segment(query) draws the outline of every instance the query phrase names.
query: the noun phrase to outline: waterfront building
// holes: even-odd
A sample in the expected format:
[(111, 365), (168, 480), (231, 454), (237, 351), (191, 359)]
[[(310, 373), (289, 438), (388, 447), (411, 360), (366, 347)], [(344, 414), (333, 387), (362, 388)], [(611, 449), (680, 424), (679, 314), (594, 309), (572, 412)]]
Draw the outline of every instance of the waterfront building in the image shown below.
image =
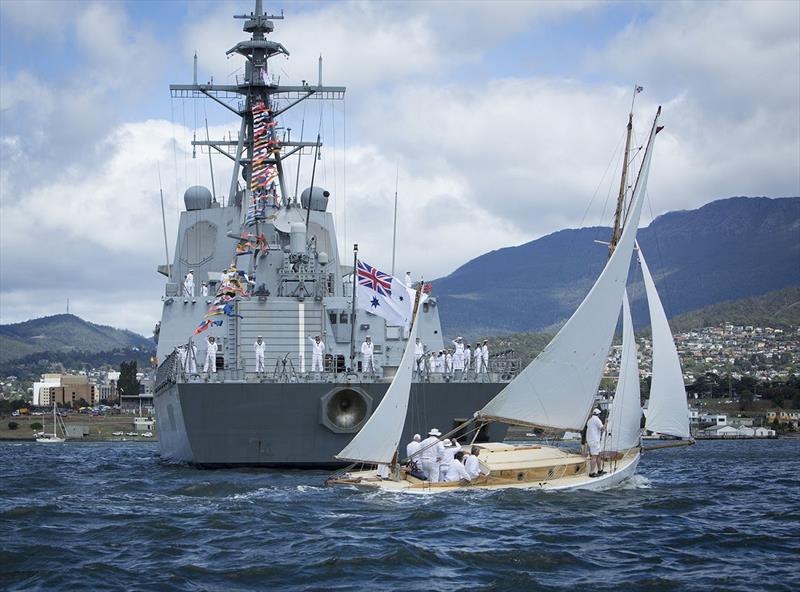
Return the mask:
[(98, 390), (94, 385), (89, 383), (89, 378), (85, 375), (44, 374), (39, 382), (34, 383), (33, 394), (34, 398), (33, 405), (48, 407), (54, 403), (64, 406), (74, 406), (83, 401), (90, 406), (98, 404), (100, 399)]

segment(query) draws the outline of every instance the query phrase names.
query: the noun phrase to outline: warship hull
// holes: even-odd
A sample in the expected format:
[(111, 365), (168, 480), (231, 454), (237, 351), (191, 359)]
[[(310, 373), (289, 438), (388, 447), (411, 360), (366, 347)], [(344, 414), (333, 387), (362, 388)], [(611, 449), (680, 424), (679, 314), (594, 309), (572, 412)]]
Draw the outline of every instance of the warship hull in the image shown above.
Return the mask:
[[(382, 399), (389, 383), (240, 383), (188, 382), (171, 384), (157, 392), (154, 398), (159, 424), (159, 443), (161, 456), (168, 461), (185, 463), (202, 468), (252, 467), (322, 469), (337, 468), (346, 465), (334, 458), (350, 441)], [(446, 383), (413, 383), (401, 449), (416, 433), (425, 434), (433, 426), (447, 433), (462, 423), (500, 391), (507, 382)], [(479, 435), (480, 440), (503, 441), (506, 428), (499, 424), (489, 424)], [(470, 433), (462, 443), (469, 443), (474, 435)]]

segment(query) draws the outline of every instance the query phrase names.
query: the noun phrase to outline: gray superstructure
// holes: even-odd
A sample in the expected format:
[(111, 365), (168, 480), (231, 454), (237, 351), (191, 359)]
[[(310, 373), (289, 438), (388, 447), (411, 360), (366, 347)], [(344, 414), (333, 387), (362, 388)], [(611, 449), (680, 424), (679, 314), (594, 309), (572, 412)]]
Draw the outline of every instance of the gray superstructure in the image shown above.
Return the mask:
[[(154, 398), (159, 424), (159, 445), (163, 457), (203, 466), (255, 465), (313, 467), (334, 466), (333, 456), (343, 448), (382, 399), (406, 345), (407, 331), (353, 305), (353, 260), (340, 261), (333, 216), (328, 210), (329, 192), (316, 185), (292, 196), (285, 170), (287, 159), (318, 152), (320, 142), (293, 141), (279, 122), (281, 114), (306, 100), (334, 100), (343, 98), (346, 88), (317, 85), (280, 86), (268, 71), (268, 58), (289, 52), (282, 45), (265, 38), (274, 28), (272, 20), (284, 17), (264, 15), (258, 0), (254, 12), (240, 17), (251, 38), (228, 50), (247, 57), (244, 80), (234, 85), (192, 84), (170, 86), (174, 98), (211, 98), (242, 118), (237, 139), (192, 142), (227, 155), (234, 163), (229, 193), (220, 204), (205, 187), (191, 187), (185, 192), (173, 262), (158, 269), (166, 278), (161, 322), (157, 332), (159, 365)], [(407, 425), (408, 436), (435, 426), (447, 432), (498, 392), (517, 370), (514, 359), (492, 358), (487, 372), (459, 377), (420, 370), (413, 385)], [(246, 296), (230, 299), (231, 314), (208, 317), (222, 322), (195, 336), (193, 332), (205, 320), (238, 246), (251, 248), (261, 236), (260, 250), (236, 258), (238, 270), (247, 271)], [(419, 335), (429, 351), (444, 349), (436, 297), (432, 295), (421, 307)], [(368, 333), (374, 341), (377, 372), (362, 372), (356, 351)], [(219, 344), (216, 374), (202, 373), (206, 336), (213, 335)], [(323, 373), (311, 372), (312, 335), (321, 335), (326, 347)], [(188, 372), (176, 348), (186, 347), (191, 338), (198, 349), (198, 372)], [(266, 344), (265, 371), (257, 374), (253, 343), (260, 334)], [(276, 174), (270, 188), (257, 184), (266, 166)], [(187, 293), (182, 282), (191, 269), (194, 276), (195, 291)], [(201, 296), (200, 283), (208, 282), (209, 296)]]

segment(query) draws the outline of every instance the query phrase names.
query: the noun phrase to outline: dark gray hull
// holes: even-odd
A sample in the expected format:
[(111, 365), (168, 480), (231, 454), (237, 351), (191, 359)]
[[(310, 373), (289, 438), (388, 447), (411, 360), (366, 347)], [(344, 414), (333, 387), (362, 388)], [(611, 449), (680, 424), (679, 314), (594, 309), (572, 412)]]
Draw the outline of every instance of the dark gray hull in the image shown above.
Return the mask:
[[(208, 468), (252, 466), (290, 468), (332, 468), (344, 466), (333, 457), (344, 448), (378, 404), (388, 388), (388, 383), (355, 383), (351, 385), (311, 383), (178, 383), (164, 388), (154, 397), (159, 425), (159, 442), (162, 458)], [(446, 433), (471, 416), (508, 383), (413, 383), (404, 434), (400, 446), (402, 455), (406, 444), (416, 432), (423, 435), (433, 426)], [(491, 424), (481, 436), (497, 441), (505, 436), (505, 425)]]

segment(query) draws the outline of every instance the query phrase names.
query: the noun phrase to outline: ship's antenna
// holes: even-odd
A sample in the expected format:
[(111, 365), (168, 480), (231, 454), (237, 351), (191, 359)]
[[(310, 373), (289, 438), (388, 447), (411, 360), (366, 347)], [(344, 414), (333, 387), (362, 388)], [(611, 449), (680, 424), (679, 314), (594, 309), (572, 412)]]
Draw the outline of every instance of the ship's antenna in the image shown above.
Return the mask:
[(315, 176), (316, 165), (318, 157), (320, 144), (320, 134), (318, 134), (316, 142), (315, 151), (314, 162), (312, 168), (311, 185), (309, 191), (309, 198), (307, 207), (306, 226), (306, 232), (308, 232), (309, 223), (310, 219), (310, 212), (313, 193)]
[(169, 257), (167, 237), (163, 192), (160, 169), (160, 163), (157, 163), (160, 193), (163, 232), (165, 249), (166, 261), (167, 275), (168, 279), (171, 279), (171, 269), (169, 261)]
[[(294, 193), (294, 200), (297, 204), (298, 196), (300, 168), (302, 154), (302, 149), (297, 157), (296, 174), (296, 181)], [(301, 124), (301, 131), (300, 142), (302, 146), (304, 135), (305, 111), (305, 105), (303, 118)]]
[(393, 233), (392, 256), (392, 260), (391, 275), (394, 276), (395, 274), (396, 242), (397, 220), (398, 189), (399, 183), (399, 164), (398, 162), (396, 172), (396, 185), (394, 199), (394, 212)]
[[(211, 147), (209, 146), (208, 150), (208, 154), (210, 171), (212, 190), (212, 196), (215, 203), (216, 201), (215, 185), (214, 176), (213, 165), (211, 153)], [(207, 116), (205, 122), (207, 141), (210, 144), (209, 130), (208, 125)]]

